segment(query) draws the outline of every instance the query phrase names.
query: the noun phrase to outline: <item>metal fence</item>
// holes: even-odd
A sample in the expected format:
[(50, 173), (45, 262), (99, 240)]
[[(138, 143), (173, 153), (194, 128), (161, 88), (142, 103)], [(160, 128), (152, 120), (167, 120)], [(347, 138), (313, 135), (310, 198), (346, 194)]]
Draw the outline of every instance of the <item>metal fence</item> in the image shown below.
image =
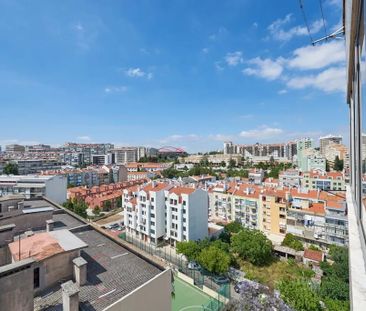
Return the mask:
[(207, 305), (202, 306), (204, 310), (219, 311), (223, 308), (225, 304), (223, 300), (231, 298), (230, 284), (225, 284), (219, 285), (213, 281), (213, 274), (207, 271), (201, 271), (189, 269), (187, 261), (180, 255), (176, 254), (174, 250), (160, 246), (145, 242), (126, 233), (121, 233), (119, 237), (138, 248), (153, 256), (157, 256), (172, 264), (177, 270), (193, 279), (195, 285), (202, 288), (204, 285), (217, 293), (217, 298), (211, 298)]

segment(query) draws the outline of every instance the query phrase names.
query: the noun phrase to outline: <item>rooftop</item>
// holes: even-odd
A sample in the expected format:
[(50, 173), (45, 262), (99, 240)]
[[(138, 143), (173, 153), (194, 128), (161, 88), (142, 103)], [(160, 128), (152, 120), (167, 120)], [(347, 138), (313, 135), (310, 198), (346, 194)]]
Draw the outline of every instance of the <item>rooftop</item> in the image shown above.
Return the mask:
[[(81, 228), (74, 233), (79, 239), (88, 244), (88, 248), (81, 251), (81, 255), (87, 262), (87, 283), (80, 290), (80, 310), (102, 310), (134, 290), (161, 272), (161, 270), (108, 238), (87, 225)], [(34, 310), (62, 310), (62, 296), (60, 284), (41, 292), (35, 299)]]

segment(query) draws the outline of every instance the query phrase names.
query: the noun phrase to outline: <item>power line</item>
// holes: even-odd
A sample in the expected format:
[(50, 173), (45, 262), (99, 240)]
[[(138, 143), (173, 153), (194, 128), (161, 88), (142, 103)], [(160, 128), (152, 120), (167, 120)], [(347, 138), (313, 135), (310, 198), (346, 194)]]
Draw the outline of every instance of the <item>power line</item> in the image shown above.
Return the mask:
[(322, 17), (323, 24), (325, 35), (326, 37), (327, 35), (327, 33), (325, 20), (323, 11), (322, 0), (319, 0), (320, 9)]
[(299, 0), (300, 8), (302, 12), (303, 17), (307, 30), (312, 46), (313, 45), (313, 41), (310, 30), (307, 20), (303, 4), (303, 1), (301, 0)]

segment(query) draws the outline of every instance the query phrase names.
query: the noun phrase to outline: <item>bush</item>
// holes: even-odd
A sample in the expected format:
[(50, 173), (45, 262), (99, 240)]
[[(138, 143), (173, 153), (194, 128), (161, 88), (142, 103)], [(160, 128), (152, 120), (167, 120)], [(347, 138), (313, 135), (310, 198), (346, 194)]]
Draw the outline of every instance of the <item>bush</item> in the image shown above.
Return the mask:
[(296, 237), (292, 234), (291, 233), (287, 233), (281, 245), (289, 247), (297, 251), (305, 250), (302, 244), (297, 237)]

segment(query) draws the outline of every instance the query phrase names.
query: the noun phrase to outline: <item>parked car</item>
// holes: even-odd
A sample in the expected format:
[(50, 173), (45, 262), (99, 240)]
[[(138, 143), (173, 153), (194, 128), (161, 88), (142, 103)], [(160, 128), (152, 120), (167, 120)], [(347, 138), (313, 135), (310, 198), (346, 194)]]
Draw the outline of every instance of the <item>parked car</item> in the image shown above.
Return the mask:
[(121, 225), (116, 228), (118, 231), (121, 231), (125, 229), (125, 226)]
[(212, 277), (212, 279), (215, 283), (219, 285), (228, 283), (231, 281), (225, 276), (216, 276)]
[(197, 263), (194, 261), (190, 261), (188, 264), (188, 268), (192, 270), (201, 270), (201, 266)]
[(109, 228), (110, 230), (113, 229), (117, 229), (120, 225), (117, 223), (113, 223), (115, 224), (111, 224), (106, 226), (108, 230)]

